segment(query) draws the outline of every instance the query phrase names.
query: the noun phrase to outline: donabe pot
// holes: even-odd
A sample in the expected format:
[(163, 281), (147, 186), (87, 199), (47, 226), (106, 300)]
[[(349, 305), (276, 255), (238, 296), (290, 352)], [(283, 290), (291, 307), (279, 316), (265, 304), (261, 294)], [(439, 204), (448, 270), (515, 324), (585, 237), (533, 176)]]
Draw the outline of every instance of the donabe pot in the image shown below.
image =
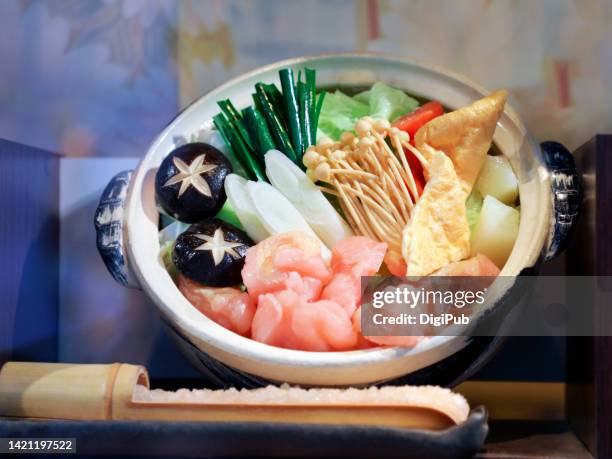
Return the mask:
[[(255, 70), (228, 82), (198, 99), (174, 119), (155, 140), (135, 171), (120, 172), (109, 184), (103, 194), (96, 216), (98, 248), (112, 275), (123, 285), (142, 289), (153, 301), (182, 351), (215, 384), (249, 387), (281, 382), (305, 385), (335, 386), (362, 385), (386, 382), (453, 384), (473, 372), (500, 343), (496, 338), (435, 337), (411, 349), (383, 348), (343, 352), (306, 352), (273, 347), (238, 335), (218, 325), (195, 309), (179, 291), (161, 262), (158, 235), (159, 212), (156, 208), (154, 186), (156, 169), (173, 148), (176, 137), (188, 138), (219, 111), (215, 101), (229, 98), (238, 106), (249, 105), (255, 82), (263, 81), (267, 83), (276, 82), (279, 69), (290, 66), (296, 69), (307, 67), (316, 69), (319, 85), (370, 85), (376, 81), (382, 81), (427, 99), (435, 99), (451, 109), (465, 106), (490, 92), (461, 76), (440, 68), (407, 59), (372, 54), (343, 54), (299, 58), (283, 61)], [(500, 276), (515, 276), (536, 270), (538, 266), (561, 251), (577, 214), (580, 197), (578, 183), (571, 154), (561, 145), (553, 142), (537, 145), (513, 108), (508, 103), (495, 131), (494, 141), (501, 152), (508, 158), (519, 180), (521, 215), (518, 239)], [(493, 308), (504, 295), (505, 288), (490, 288), (488, 307)]]

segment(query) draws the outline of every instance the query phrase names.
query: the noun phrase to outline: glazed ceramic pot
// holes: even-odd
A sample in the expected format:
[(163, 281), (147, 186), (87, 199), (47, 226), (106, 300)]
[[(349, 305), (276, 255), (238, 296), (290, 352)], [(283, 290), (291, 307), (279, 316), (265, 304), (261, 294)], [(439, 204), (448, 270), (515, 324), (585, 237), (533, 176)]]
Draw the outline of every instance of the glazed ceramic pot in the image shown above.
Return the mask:
[[(306, 352), (273, 347), (238, 335), (213, 322), (192, 306), (176, 287), (161, 261), (158, 234), (159, 213), (156, 207), (154, 185), (156, 171), (164, 157), (173, 149), (177, 138), (188, 138), (206, 126), (218, 111), (216, 101), (229, 98), (238, 106), (248, 105), (256, 82), (276, 82), (279, 68), (316, 68), (318, 85), (370, 85), (376, 81), (382, 81), (427, 99), (435, 99), (451, 109), (464, 106), (488, 94), (487, 90), (461, 76), (440, 68), (410, 60), (379, 55), (352, 54), (300, 58), (279, 62), (250, 72), (228, 82), (200, 98), (181, 113), (164, 129), (152, 144), (136, 170), (121, 172), (110, 182), (103, 194), (96, 216), (97, 241), (100, 252), (112, 275), (124, 286), (142, 289), (157, 307), (170, 332), (184, 353), (214, 384), (250, 387), (279, 381), (305, 385), (340, 386), (396, 382), (452, 384), (467, 376), (481, 365), (501, 341), (495, 338), (437, 337), (424, 341), (414, 348), (381, 348), (344, 352)], [(511, 105), (507, 104), (496, 129), (494, 140), (501, 153), (509, 159), (519, 181), (521, 216), (518, 238), (501, 275), (510, 278), (535, 270), (562, 250), (577, 213), (580, 197), (578, 182), (571, 154), (557, 142), (536, 143)], [(489, 292), (488, 307), (493, 308), (504, 295), (506, 287)]]

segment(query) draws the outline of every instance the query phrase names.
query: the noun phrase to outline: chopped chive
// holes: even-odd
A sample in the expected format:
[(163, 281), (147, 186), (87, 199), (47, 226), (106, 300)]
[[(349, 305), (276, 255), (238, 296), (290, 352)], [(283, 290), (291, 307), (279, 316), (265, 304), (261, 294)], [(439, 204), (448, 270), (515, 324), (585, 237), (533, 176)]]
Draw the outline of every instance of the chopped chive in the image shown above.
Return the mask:
[(303, 144), (302, 155), (309, 146), (315, 143), (316, 134), (315, 115), (315, 100), (316, 96), (315, 79), (315, 70), (307, 68), (305, 70), (305, 82), (298, 82), (300, 102), (300, 113)]
[(275, 142), (277, 148), (288, 156), (293, 161), (297, 163), (297, 159), (289, 138), (289, 136), (275, 111), (272, 103), (265, 92), (262, 83), (255, 84), (256, 92), (254, 96), (257, 100), (256, 105), (264, 116), (266, 120)]
[[(324, 100), (326, 94), (325, 90), (319, 94), (319, 95), (316, 102), (315, 115), (314, 123), (314, 127), (315, 133), (319, 125), (318, 124), (320, 115)], [(315, 141), (316, 139), (316, 134), (315, 135)]]
[(252, 129), (250, 125), (250, 120), (246, 119), (248, 115), (247, 112), (253, 106), (249, 106), (241, 110), (241, 116), (244, 121), (244, 125), (251, 140), (254, 152), (258, 154), (260, 153), (261, 148), (257, 134), (257, 132)]
[(307, 90), (307, 85), (303, 82), (299, 82), (298, 87), (300, 102), (300, 113), (301, 125), (303, 141), (303, 148), (300, 152), (300, 162), (306, 148), (312, 144), (310, 133), (311, 130), (310, 125), (310, 113), (309, 100), (310, 96)]
[(220, 108), (230, 122), (232, 124), (237, 128), (240, 134), (247, 145), (252, 149), (254, 148), (253, 143), (249, 136), (242, 118), (240, 114), (229, 99), (228, 99), (217, 102), (217, 103)]
[(231, 155), (230, 161), (233, 159), (239, 163), (249, 176), (248, 178), (253, 179), (255, 176), (248, 163), (243, 152), (240, 149), (239, 145), (233, 145), (229, 133), (229, 123), (223, 114), (219, 113), (213, 117), (213, 122), (224, 141)]
[(276, 146), (264, 118), (260, 112), (256, 107), (250, 106), (242, 110), (243, 119), (244, 119), (246, 127), (250, 135), (257, 147), (260, 157), (270, 150), (276, 149)]
[(229, 143), (229, 140), (225, 134), (224, 127), (227, 122), (225, 118), (222, 114), (218, 114), (213, 117), (213, 123), (220, 134), (225, 143), (228, 148), (232, 148), (231, 147)]
[(213, 122), (219, 131), (226, 144), (235, 157), (243, 167), (251, 179), (261, 179), (265, 180), (265, 174), (262, 167), (254, 156), (253, 152), (244, 141), (237, 128), (230, 122), (226, 118), (221, 112), (213, 117)]
[(264, 84), (263, 86), (265, 91), (272, 103), (278, 115), (281, 116), (283, 124), (286, 128), (286, 114), (284, 108), (283, 100), (282, 95), (275, 84)]
[(266, 181), (266, 176), (262, 167), (260, 164), (251, 152), (249, 152), (248, 147), (242, 138), (238, 131), (231, 123), (228, 127), (228, 136), (232, 145), (236, 145), (237, 149), (242, 152), (246, 163), (248, 164), (248, 167), (252, 172), (256, 179), (262, 180)]
[(316, 130), (317, 126), (316, 117), (316, 71), (312, 69), (305, 69), (306, 75), (306, 84), (308, 96), (308, 105), (307, 110), (310, 123), (308, 131), (309, 133), (309, 141), (307, 147), (315, 143), (316, 141)]
[(279, 70), (279, 75), (281, 83), (285, 111), (287, 118), (287, 125), (294, 151), (298, 160), (301, 156), (302, 148), (302, 133), (300, 119), (300, 109), (297, 89), (302, 84), (298, 78), (297, 85), (294, 79), (293, 69), (287, 68)]
[(279, 71), (282, 94), (276, 84), (256, 83), (253, 98), (253, 106), (247, 107), (239, 112), (228, 99), (217, 102), (222, 111), (213, 118), (214, 123), (231, 152), (231, 160), (242, 165), (250, 179), (266, 180), (263, 163), (263, 156), (268, 150), (276, 148), (281, 151), (302, 168), (302, 157), (306, 149), (316, 141), (318, 123), (326, 92), (316, 94), (316, 71), (308, 68), (298, 71), (296, 80), (292, 69), (286, 68)]

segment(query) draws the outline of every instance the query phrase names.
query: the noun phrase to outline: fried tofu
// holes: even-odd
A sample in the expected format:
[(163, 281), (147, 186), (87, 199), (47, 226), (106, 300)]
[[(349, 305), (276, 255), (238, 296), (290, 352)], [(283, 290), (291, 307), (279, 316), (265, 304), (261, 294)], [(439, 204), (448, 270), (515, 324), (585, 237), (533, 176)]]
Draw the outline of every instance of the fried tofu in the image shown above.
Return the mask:
[(402, 241), (402, 256), (407, 266), (406, 276), (422, 276), (427, 275), (448, 264), (466, 258), (470, 251), (470, 233), (467, 220), (465, 203), (466, 195), (452, 162), (443, 152), (429, 148), (429, 164), (427, 170), (429, 178), (422, 195), (415, 206), (409, 222), (403, 230)]
[(499, 90), (477, 101), (470, 105), (448, 113), (433, 119), (420, 128), (415, 135), (415, 145), (423, 154), (427, 160), (431, 159), (432, 149), (441, 151), (451, 159), (463, 190), (467, 196), (471, 190), (485, 161), (488, 150), (490, 149), (496, 125), (503, 111), (507, 96), (506, 90)]

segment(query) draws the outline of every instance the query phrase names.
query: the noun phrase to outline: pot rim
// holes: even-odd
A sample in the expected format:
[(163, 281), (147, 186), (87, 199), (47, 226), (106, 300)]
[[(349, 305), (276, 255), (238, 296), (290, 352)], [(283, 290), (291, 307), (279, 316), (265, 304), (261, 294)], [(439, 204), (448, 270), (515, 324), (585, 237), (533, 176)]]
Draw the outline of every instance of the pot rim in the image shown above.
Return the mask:
[[(152, 186), (150, 159), (179, 123), (201, 104), (208, 103), (215, 96), (251, 78), (280, 68), (313, 62), (338, 60), (339, 62), (368, 61), (376, 66), (386, 63), (435, 74), (437, 78), (461, 85), (481, 95), (489, 93), (486, 89), (463, 75), (420, 60), (380, 53), (327, 53), (318, 55), (297, 57), (269, 64), (243, 73), (199, 97), (176, 116), (154, 140), (133, 175), (126, 201), (124, 233), (127, 243), (127, 258), (134, 273), (144, 291), (155, 303), (160, 312), (197, 347), (218, 360), (236, 368), (268, 379), (309, 384), (337, 384), (366, 383), (396, 377), (424, 367), (441, 360), (464, 347), (470, 339), (463, 337), (435, 337), (409, 349), (394, 347), (349, 351), (315, 352), (286, 349), (268, 345), (238, 335), (216, 324), (191, 306), (172, 282), (173, 292), (166, 292), (152, 281), (155, 277), (151, 270), (159, 267), (143, 266), (143, 254), (147, 249), (140, 242), (141, 224), (146, 217), (150, 223), (157, 222), (158, 216), (153, 195), (145, 193), (145, 188)], [(507, 103), (503, 114), (522, 137), (522, 141), (542, 165), (540, 147), (532, 138), (515, 110)], [(537, 264), (541, 259), (541, 251), (548, 233), (549, 221), (543, 214), (537, 234), (531, 242), (530, 259), (522, 263), (523, 267)], [(328, 369), (338, 377), (334, 382), (326, 382), (316, 375), (308, 376), (303, 369), (311, 371)], [(550, 186), (547, 172), (543, 166), (537, 172), (536, 180), (543, 186)], [(519, 269), (510, 270), (507, 263), (500, 275), (518, 275)], [(437, 357), (430, 362), (427, 358), (427, 351), (437, 350)], [(389, 363), (404, 360), (404, 365), (387, 368)], [(550, 198), (539, 204), (544, 205), (550, 215)], [(377, 375), (373, 377), (362, 374), (366, 367)], [(278, 378), (279, 371), (288, 377)], [(407, 359), (414, 361), (407, 366)], [(171, 282), (170, 277), (166, 272), (167, 280)]]

